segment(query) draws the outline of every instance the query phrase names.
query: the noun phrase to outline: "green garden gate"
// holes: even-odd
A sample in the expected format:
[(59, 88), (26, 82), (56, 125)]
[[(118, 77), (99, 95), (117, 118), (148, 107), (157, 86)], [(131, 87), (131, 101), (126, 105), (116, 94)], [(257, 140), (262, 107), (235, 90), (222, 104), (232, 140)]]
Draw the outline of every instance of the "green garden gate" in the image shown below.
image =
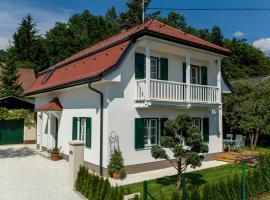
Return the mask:
[(19, 144), (23, 143), (24, 129), (24, 121), (23, 119), (21, 120), (0, 120), (0, 145), (7, 144)]

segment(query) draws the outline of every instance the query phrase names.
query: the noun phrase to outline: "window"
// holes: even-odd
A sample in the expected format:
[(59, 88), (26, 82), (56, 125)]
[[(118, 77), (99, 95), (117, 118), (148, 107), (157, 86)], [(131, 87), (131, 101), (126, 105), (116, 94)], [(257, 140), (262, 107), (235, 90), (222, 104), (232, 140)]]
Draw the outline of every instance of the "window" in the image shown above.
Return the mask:
[(192, 64), (191, 69), (191, 75), (190, 73), (191, 77), (191, 84), (200, 84), (200, 77), (199, 79), (200, 75), (200, 68), (197, 66), (193, 66)]
[(85, 142), (86, 136), (85, 138), (86, 134), (86, 118), (78, 118), (77, 123), (78, 123), (77, 126), (77, 138), (80, 140)]
[[(150, 59), (150, 78), (153, 79), (158, 79), (158, 58), (152, 57)], [(146, 74), (146, 64), (145, 62), (144, 69), (144, 74)]]
[(192, 118), (192, 124), (195, 128), (196, 126), (201, 132), (201, 118)]
[(154, 144), (157, 144), (158, 130), (158, 123), (157, 119), (144, 119), (144, 145), (146, 146), (150, 146)]
[(92, 122), (91, 118), (87, 117), (73, 117), (72, 126), (72, 140), (80, 140), (85, 142), (86, 147), (91, 147), (91, 132)]
[(157, 79), (158, 77), (158, 59), (156, 58), (151, 58), (151, 66), (150, 71), (151, 69), (150, 74), (150, 78), (153, 79)]
[(43, 84), (47, 82), (50, 77), (53, 73), (54, 72), (54, 68), (52, 69), (50, 69), (47, 73), (44, 78), (41, 82)]

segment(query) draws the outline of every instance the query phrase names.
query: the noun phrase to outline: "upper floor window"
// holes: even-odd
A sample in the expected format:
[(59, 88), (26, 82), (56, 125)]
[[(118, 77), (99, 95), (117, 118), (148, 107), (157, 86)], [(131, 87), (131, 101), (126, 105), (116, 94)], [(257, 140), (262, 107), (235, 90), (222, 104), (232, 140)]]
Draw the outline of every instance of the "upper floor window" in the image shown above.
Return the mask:
[[(207, 67), (203, 66), (190, 65), (190, 83), (192, 84), (196, 84), (207, 85), (208, 83), (208, 72)], [(183, 63), (183, 79), (182, 79), (185, 84), (186, 82), (186, 72), (187, 66), (186, 68), (186, 63)]]
[(151, 72), (150, 77), (152, 79), (158, 79), (158, 59), (157, 58), (153, 58), (152, 56), (151, 61), (151, 70), (150, 68)]
[(200, 84), (200, 67), (196, 66), (191, 66), (191, 75), (190, 73), (191, 77), (191, 83), (194, 84)]
[[(151, 79), (168, 80), (168, 60), (167, 58), (163, 58), (151, 57), (150, 60), (150, 77)], [(135, 53), (135, 78), (138, 79), (142, 79), (146, 78), (146, 62), (145, 55), (140, 53)]]

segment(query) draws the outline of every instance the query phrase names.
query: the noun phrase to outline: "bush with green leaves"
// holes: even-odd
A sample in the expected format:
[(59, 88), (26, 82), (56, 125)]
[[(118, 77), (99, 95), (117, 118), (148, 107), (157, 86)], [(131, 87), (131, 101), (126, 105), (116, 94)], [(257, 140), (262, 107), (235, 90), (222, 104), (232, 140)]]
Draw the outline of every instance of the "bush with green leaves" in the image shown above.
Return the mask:
[(122, 153), (120, 150), (114, 149), (114, 150), (110, 156), (110, 159), (108, 167), (108, 171), (111, 176), (114, 174), (112, 173), (120, 173), (120, 177), (123, 178), (125, 177), (126, 173), (125, 174), (125, 169), (123, 164), (123, 160)]
[(108, 179), (105, 179), (94, 174), (89, 172), (87, 168), (83, 166), (80, 166), (80, 168), (78, 172), (77, 177), (75, 184), (75, 189), (79, 192), (86, 198), (90, 200), (122, 200), (125, 193), (124, 189), (120, 187), (114, 187), (109, 183)]
[[(166, 121), (165, 124), (166, 136), (161, 137), (160, 141), (160, 145), (156, 145), (152, 147), (151, 152), (152, 156), (156, 159), (164, 159), (168, 161), (177, 171), (179, 177), (177, 183), (178, 189), (182, 189), (181, 188), (182, 173), (186, 170), (188, 166), (195, 168), (201, 166), (201, 162), (204, 158), (203, 153), (208, 153), (208, 146), (204, 143), (199, 130), (197, 127), (192, 126), (192, 121), (190, 116), (186, 114), (181, 114), (176, 117), (176, 119)], [(173, 156), (168, 155), (167, 150), (171, 151)]]

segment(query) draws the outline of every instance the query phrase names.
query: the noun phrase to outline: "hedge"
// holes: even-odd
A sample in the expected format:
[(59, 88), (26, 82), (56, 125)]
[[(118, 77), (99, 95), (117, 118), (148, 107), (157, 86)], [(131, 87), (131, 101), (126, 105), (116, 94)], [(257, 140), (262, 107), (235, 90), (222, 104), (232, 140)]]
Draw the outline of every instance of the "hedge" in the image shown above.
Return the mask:
[(108, 180), (89, 172), (87, 168), (83, 166), (80, 166), (80, 167), (75, 184), (75, 189), (79, 192), (86, 198), (90, 200), (122, 200), (125, 193), (124, 189), (117, 186), (115, 187), (111, 186)]
[[(196, 186), (187, 192), (188, 200), (206, 200), (204, 199), (211, 200), (242, 200), (242, 175), (237, 174), (232, 177), (220, 181), (214, 184), (206, 183), (203, 187), (200, 192)], [(253, 170), (250, 170), (245, 174), (246, 178), (246, 198), (251, 199), (270, 192), (270, 155), (261, 155), (256, 166)]]

